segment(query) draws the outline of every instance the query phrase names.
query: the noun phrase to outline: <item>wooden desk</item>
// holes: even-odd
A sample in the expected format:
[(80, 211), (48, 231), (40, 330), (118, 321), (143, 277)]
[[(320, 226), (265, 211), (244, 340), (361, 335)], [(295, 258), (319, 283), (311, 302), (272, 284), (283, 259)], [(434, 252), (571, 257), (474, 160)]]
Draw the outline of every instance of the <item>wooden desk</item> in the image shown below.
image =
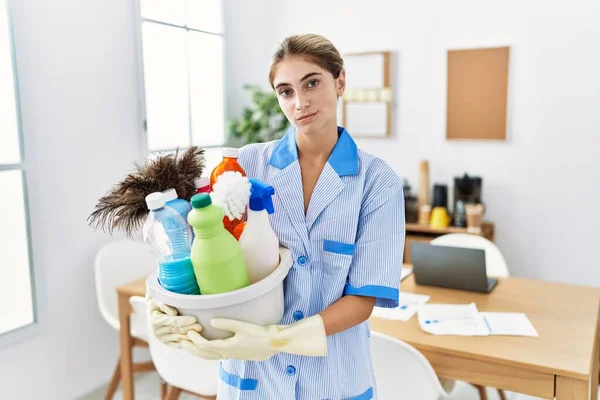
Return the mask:
[(406, 322), (389, 320), (372, 317), (370, 321), (372, 330), (384, 333), (409, 343), (423, 353), (441, 377), (467, 381), (472, 383), (558, 400), (596, 399), (598, 386), (598, 350), (600, 298), (600, 289), (516, 278), (503, 278), (489, 295), (416, 285), (411, 274), (400, 286), (401, 292), (417, 293), (432, 296), (428, 303), (466, 303), (475, 302), (480, 311), (524, 312), (529, 318), (540, 335), (536, 338), (500, 336), (477, 337), (437, 336), (425, 333), (419, 327), (416, 315)]
[[(416, 285), (412, 275), (403, 281), (400, 287), (401, 292), (424, 294), (431, 296), (429, 303), (466, 303), (475, 302), (480, 311), (525, 312), (540, 335), (536, 338), (499, 336), (481, 337), (435, 336), (421, 331), (415, 315), (408, 322), (385, 320), (374, 317), (370, 319), (371, 329), (395, 337), (412, 345), (424, 354), (440, 376), (541, 397), (562, 400), (597, 399), (598, 384), (600, 288), (595, 288), (537, 281), (518, 278), (503, 278), (490, 295)], [(145, 296), (145, 277), (117, 288), (119, 304), (122, 381), (123, 400), (134, 400), (131, 348), (129, 321), (131, 309), (129, 302), (130, 296)]]
[(130, 297), (135, 296), (145, 296), (146, 289), (145, 284), (145, 277), (127, 284), (117, 287), (118, 301), (118, 307), (120, 326), (121, 379), (122, 385), (123, 400), (134, 400), (133, 379), (132, 346), (131, 346), (133, 339), (130, 330), (130, 315), (132, 310), (129, 301)]

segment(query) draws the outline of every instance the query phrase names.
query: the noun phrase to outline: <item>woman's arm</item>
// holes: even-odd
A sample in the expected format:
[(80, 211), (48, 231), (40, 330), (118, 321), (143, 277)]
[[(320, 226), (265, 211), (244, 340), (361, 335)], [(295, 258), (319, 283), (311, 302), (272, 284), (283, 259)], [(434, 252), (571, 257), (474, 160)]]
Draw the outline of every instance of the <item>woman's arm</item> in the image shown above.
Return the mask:
[(365, 321), (370, 317), (376, 301), (374, 297), (346, 295), (326, 309), (321, 312), (320, 315), (324, 323), (326, 335), (329, 336), (345, 330), (357, 325)]

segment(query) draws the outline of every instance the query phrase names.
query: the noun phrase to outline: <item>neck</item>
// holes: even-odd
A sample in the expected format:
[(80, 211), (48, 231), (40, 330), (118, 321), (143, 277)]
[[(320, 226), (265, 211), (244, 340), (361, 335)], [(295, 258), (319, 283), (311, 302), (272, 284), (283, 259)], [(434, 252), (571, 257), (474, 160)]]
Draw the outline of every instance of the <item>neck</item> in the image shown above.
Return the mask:
[(306, 161), (318, 163), (325, 163), (328, 159), (337, 142), (338, 138), (337, 126), (335, 125), (332, 127), (328, 127), (317, 134), (307, 135), (299, 132), (296, 136), (296, 140), (298, 151), (298, 157), (300, 161)]

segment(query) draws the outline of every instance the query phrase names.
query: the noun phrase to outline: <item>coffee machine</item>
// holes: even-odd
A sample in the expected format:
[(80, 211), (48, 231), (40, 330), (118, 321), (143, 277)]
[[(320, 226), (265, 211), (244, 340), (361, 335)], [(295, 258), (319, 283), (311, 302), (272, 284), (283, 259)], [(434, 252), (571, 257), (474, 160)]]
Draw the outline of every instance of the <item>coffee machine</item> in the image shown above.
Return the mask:
[(471, 177), (465, 173), (462, 177), (454, 177), (454, 190), (453, 194), (454, 204), (453, 216), (454, 222), (454, 226), (461, 227), (466, 227), (466, 213), (465, 208), (466, 204), (478, 204), (482, 203), (482, 178), (478, 177)]

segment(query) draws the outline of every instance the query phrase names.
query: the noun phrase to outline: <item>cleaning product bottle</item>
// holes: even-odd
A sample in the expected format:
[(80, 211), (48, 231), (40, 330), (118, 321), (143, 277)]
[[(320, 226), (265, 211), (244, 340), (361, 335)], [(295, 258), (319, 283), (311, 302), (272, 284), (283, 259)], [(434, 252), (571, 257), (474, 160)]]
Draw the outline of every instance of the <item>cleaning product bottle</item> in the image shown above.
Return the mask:
[(187, 214), (191, 211), (192, 207), (189, 201), (184, 200), (186, 199), (179, 198), (176, 189), (172, 188), (162, 192), (166, 202), (166, 205), (176, 210), (182, 217), (187, 224)]
[(233, 231), (233, 236), (239, 241), (242, 234), (244, 230), (246, 225), (246, 221), (244, 221), (236, 226)]
[[(229, 171), (234, 172), (239, 172), (244, 177), (246, 177), (246, 173), (243, 168), (239, 165), (238, 160), (239, 151), (237, 148), (225, 147), (222, 150), (223, 160), (212, 170), (210, 178), (210, 190), (214, 192), (214, 187), (219, 177), (224, 173)], [(246, 219), (246, 215), (245, 212), (242, 218), (230, 220), (226, 215), (223, 219), (223, 223), (226, 229), (232, 234), (233, 234), (236, 227)]]
[(191, 254), (191, 258), (197, 281), (203, 295), (228, 292), (248, 286), (249, 282), (248, 274), (242, 257), (240, 245), (230, 233), (225, 230), (222, 221), (223, 211), (219, 206), (212, 204), (210, 194), (203, 193), (192, 196), (191, 203), (193, 208), (188, 217), (189, 224), (193, 227), (195, 234)]
[(158, 279), (162, 287), (170, 291), (182, 294), (201, 294), (195, 277), (190, 255), (191, 247), (191, 230), (187, 223), (176, 210), (166, 205), (165, 196), (159, 191), (146, 196), (146, 204), (150, 211), (143, 227), (143, 240), (150, 244), (158, 260)]
[(274, 210), (272, 201), (272, 197), (274, 193), (274, 188), (256, 179), (249, 179), (251, 186), (251, 193), (249, 202), (247, 222), (239, 240), (240, 246), (251, 284), (260, 281), (272, 273), (279, 266), (279, 241), (270, 223), (268, 214), (272, 214)]
[(222, 152), (222, 161), (213, 169), (211, 173), (210, 180), (211, 190), (217, 180), (218, 176), (227, 171), (234, 171), (240, 172), (242, 176), (246, 176), (246, 172), (244, 170), (239, 164), (237, 160), (239, 155), (239, 150), (236, 148), (227, 147), (223, 147)]
[(196, 190), (196, 194), (201, 193), (209, 193), (211, 192), (210, 185), (210, 179), (208, 178), (203, 177), (196, 179), (194, 182)]

